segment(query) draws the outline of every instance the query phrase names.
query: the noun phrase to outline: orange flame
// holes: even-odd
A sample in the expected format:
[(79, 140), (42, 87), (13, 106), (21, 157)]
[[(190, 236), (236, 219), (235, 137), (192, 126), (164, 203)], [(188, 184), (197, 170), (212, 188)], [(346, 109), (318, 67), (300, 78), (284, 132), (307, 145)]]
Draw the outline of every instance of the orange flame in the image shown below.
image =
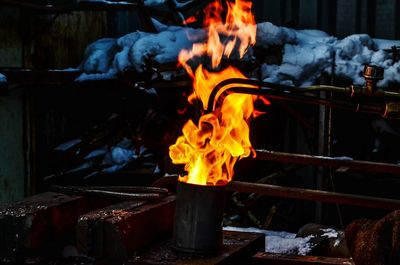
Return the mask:
[[(249, 156), (253, 151), (249, 138), (249, 128), (248, 123), (254, 110), (253, 103), (254, 97), (250, 95), (238, 94), (232, 94), (227, 96), (221, 106), (213, 112), (201, 116), (197, 125), (190, 119), (183, 127), (183, 135), (179, 137), (174, 145), (170, 146), (169, 154), (174, 164), (184, 164), (188, 175), (179, 178), (179, 181), (201, 185), (224, 185), (231, 181), (233, 176), (233, 167), (238, 159)], [(244, 55), (249, 46), (254, 44), (256, 39), (256, 26), (254, 18), (251, 12), (251, 1), (237, 0), (233, 2), (227, 2), (227, 10), (225, 19), (220, 18), (224, 7), (219, 0), (211, 4), (205, 9), (205, 24), (208, 30), (208, 38), (206, 43), (194, 43), (191, 51), (183, 50), (179, 56), (179, 61), (193, 79), (194, 92), (189, 97), (190, 102), (196, 98), (201, 100), (205, 110), (212, 89), (223, 80), (230, 78), (246, 78), (240, 71), (231, 66), (220, 72), (209, 72), (199, 65), (194, 74), (187, 61), (195, 57), (206, 56), (210, 58), (213, 69), (219, 66), (223, 57), (228, 58), (236, 48), (241, 59)], [(225, 89), (230, 87), (226, 85)]]
[(238, 45), (239, 57), (242, 58), (250, 45), (254, 45), (256, 41), (256, 25), (254, 17), (251, 12), (252, 2), (243, 0), (237, 0), (234, 2), (227, 2), (227, 12), (225, 21), (221, 18), (221, 14), (223, 11), (223, 6), (220, 0), (217, 0), (204, 9), (205, 15), (204, 24), (207, 29), (208, 34), (207, 43), (195, 43), (190, 51), (186, 50), (182, 50), (179, 55), (179, 61), (190, 75), (194, 78), (193, 72), (186, 62), (195, 57), (206, 55), (211, 58), (213, 68), (218, 67), (223, 57), (229, 57), (236, 46)]

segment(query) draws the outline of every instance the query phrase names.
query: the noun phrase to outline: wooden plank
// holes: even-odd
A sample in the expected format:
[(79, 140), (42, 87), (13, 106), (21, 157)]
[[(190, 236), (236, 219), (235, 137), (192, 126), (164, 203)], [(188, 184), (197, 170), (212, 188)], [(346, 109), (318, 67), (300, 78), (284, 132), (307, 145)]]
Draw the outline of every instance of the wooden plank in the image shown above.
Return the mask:
[(305, 265), (309, 264), (316, 265), (355, 265), (351, 259), (339, 258), (324, 257), (312, 256), (303, 256), (289, 255), (269, 253), (264, 252), (260, 252), (253, 256), (254, 264), (278, 265)]

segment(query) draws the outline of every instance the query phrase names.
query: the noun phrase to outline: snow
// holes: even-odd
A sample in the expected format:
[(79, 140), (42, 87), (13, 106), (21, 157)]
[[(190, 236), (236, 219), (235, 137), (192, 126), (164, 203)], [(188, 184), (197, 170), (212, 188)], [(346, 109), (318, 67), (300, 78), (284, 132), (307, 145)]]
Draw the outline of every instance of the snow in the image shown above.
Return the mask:
[(197, 29), (187, 29), (180, 27), (173, 26), (169, 27), (158, 23), (157, 28), (165, 31), (155, 34), (140, 32), (134, 32), (117, 39), (103, 38), (91, 44), (86, 48), (84, 61), (81, 65), (81, 68), (84, 73), (75, 81), (97, 80), (115, 78), (118, 73), (133, 68), (139, 72), (143, 72), (146, 63), (151, 60), (157, 63), (163, 63), (176, 62), (179, 54), (180, 50), (191, 48), (193, 42), (199, 42), (205, 39), (205, 31)]
[(179, 28), (180, 27), (170, 27), (164, 31), (157, 34), (150, 34), (139, 39), (133, 46), (131, 50), (132, 54), (133, 64), (138, 72), (144, 71), (145, 62), (149, 59), (151, 59), (158, 63), (167, 63), (176, 62), (179, 54), (182, 49), (191, 49), (193, 42), (202, 42), (205, 38), (205, 32), (202, 30)]
[(165, 0), (144, 0), (144, 5), (148, 7), (158, 6), (159, 5), (163, 5), (165, 2)]
[(6, 75), (5, 77), (4, 75), (0, 73), (0, 83), (6, 83), (7, 81)]
[(300, 237), (291, 239), (283, 238), (275, 236), (267, 236), (265, 241), (266, 245), (265, 252), (281, 254), (305, 255), (307, 255), (312, 249), (312, 245), (308, 241), (312, 238), (311, 236), (304, 238)]
[(100, 3), (108, 5), (132, 5), (132, 2), (122, 1), (116, 1), (100, 0), (84, 0), (81, 2), (89, 2)]
[(334, 230), (336, 229), (330, 228), (325, 228), (327, 229), (323, 229), (321, 230), (325, 233), (321, 235), (322, 237), (333, 238), (337, 238), (338, 236), (338, 231)]
[(68, 67), (70, 68), (60, 69), (50, 69), (47, 71), (58, 72), (78, 72), (81, 70), (78, 68)]
[(106, 73), (100, 73), (88, 74), (84, 73), (75, 79), (76, 82), (93, 81), (105, 80), (116, 79), (117, 75), (117, 72), (112, 69)]
[(105, 155), (108, 151), (108, 148), (104, 147), (94, 150), (88, 154), (88, 155), (83, 158), (86, 160), (88, 160), (96, 157)]
[[(384, 81), (380, 81), (379, 86), (386, 86), (391, 82), (400, 82), (400, 62), (393, 63), (390, 53), (383, 50), (400, 44), (400, 41), (373, 39), (365, 34), (355, 34), (340, 40), (319, 30), (297, 30), (276, 26), (269, 22), (257, 24), (257, 41), (256, 46), (268, 49), (273, 45), (283, 45), (283, 53), (282, 64), (278, 65), (265, 63), (261, 65), (262, 79), (265, 81), (283, 84), (302, 86), (312, 85), (324, 73), (331, 73), (333, 61), (335, 64), (335, 75), (349, 78), (356, 84), (365, 84), (362, 75), (364, 64), (372, 64), (383, 67), (385, 71)], [(190, 49), (193, 43), (203, 42), (206, 37), (205, 30), (174, 26), (167, 26), (153, 20), (158, 33), (133, 32), (117, 39), (106, 38), (98, 40), (87, 47), (84, 60), (80, 67), (84, 73), (76, 81), (109, 79), (116, 77), (118, 73), (130, 69), (134, 69), (140, 73), (153, 63), (157, 64), (168, 63), (176, 63), (179, 52), (183, 49)], [(144, 3), (149, 5), (164, 4), (163, 0), (149, 0)], [(252, 49), (248, 50), (247, 58), (252, 57)], [(175, 1), (176, 6), (188, 4)]]
[(83, 63), (81, 66), (82, 70), (86, 73), (91, 73), (89, 74), (98, 73), (105, 73), (109, 71), (112, 61), (112, 60), (120, 47), (118, 45), (117, 40), (110, 38), (104, 38), (98, 40), (87, 47), (85, 51), (85, 58)]
[(257, 228), (246, 228), (232, 227), (228, 226), (223, 228), (223, 229), (227, 231), (250, 232), (257, 233), (261, 233), (265, 234), (265, 252), (282, 254), (306, 255), (312, 250), (313, 244), (309, 242), (314, 236), (302, 237), (298, 237), (294, 234), (286, 232), (279, 232), (259, 229)]
[(400, 41), (396, 41), (377, 39), (373, 39), (365, 34), (358, 34), (352, 35), (340, 40), (321, 31), (315, 30), (294, 30), (276, 26), (270, 23), (266, 22), (258, 25), (258, 45), (266, 47), (278, 44), (284, 44), (284, 50), (282, 65), (270, 65), (264, 64), (262, 67), (262, 78), (266, 81), (284, 84), (292, 84), (302, 86), (310, 85), (315, 83), (316, 79), (324, 73), (331, 73), (333, 59), (335, 59), (335, 75), (350, 78), (356, 84), (362, 85), (366, 82), (362, 76), (363, 64), (372, 64), (383, 67), (385, 70), (384, 80), (379, 83), (380, 86), (386, 86), (391, 82), (400, 82), (399, 68), (400, 63), (393, 64), (391, 55), (383, 50), (400, 44)]
[(170, 4), (172, 3), (177, 10), (180, 9), (184, 8), (187, 5), (196, 0), (183, 1), (185, 2), (181, 3), (180, 1), (174, 0), (169, 1), (169, 3), (165, 0), (144, 0), (144, 5), (149, 8), (162, 6), (168, 4)]
[(344, 156), (340, 156), (338, 157), (333, 157), (333, 159), (338, 160), (346, 161), (350, 161), (354, 159), (352, 157)]
[(65, 151), (80, 143), (81, 141), (81, 139), (74, 139), (72, 140), (71, 140), (62, 144), (61, 144), (54, 148), (54, 150), (63, 151)]

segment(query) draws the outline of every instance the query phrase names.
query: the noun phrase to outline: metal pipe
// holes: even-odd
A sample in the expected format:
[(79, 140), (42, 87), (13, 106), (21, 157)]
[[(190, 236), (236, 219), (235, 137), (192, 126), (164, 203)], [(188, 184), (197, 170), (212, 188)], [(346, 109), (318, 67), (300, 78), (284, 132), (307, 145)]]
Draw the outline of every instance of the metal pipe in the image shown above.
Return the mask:
[(227, 185), (227, 189), (231, 191), (250, 193), (255, 193), (267, 196), (295, 199), (313, 201), (318, 201), (326, 203), (341, 204), (363, 207), (370, 208), (394, 210), (400, 209), (400, 200), (356, 195), (314, 190), (289, 187), (285, 187), (274, 185), (250, 183), (246, 182), (232, 181)]
[(292, 86), (277, 84), (266, 82), (262, 82), (257, 80), (241, 78), (229, 78), (231, 79), (226, 79), (221, 82), (216, 86), (214, 88), (210, 94), (207, 108), (207, 112), (212, 112), (214, 108), (214, 104), (215, 100), (223, 87), (230, 85), (247, 85), (254, 86), (254, 88), (252, 89), (258, 90), (257, 88), (261, 89), (263, 87), (267, 87), (273, 89), (286, 90), (291, 91), (296, 90), (296, 88)]
[(324, 167), (339, 168), (347, 168), (360, 171), (367, 172), (382, 173), (386, 173), (400, 176), (400, 166), (396, 164), (381, 163), (365, 161), (345, 159), (330, 157), (320, 156), (316, 156), (301, 154), (294, 154), (290, 153), (278, 152), (266, 150), (256, 150), (256, 159), (278, 162), (318, 166)]
[[(347, 101), (330, 102), (329, 100), (324, 100), (318, 97), (304, 95), (308, 92), (321, 91), (327, 91), (348, 94), (351, 96), (355, 93), (354, 86), (350, 87), (340, 87), (328, 85), (321, 85), (311, 86), (303, 88), (299, 87), (277, 84), (250, 79), (238, 78), (231, 78), (221, 82), (216, 86), (214, 88), (210, 94), (206, 112), (209, 113), (214, 110), (216, 103), (221, 104), (226, 96), (232, 93), (236, 93), (256, 95), (265, 95), (273, 98), (282, 100), (295, 101), (308, 104), (321, 104), (327, 106), (339, 108), (348, 108), (350, 103)], [(400, 93), (388, 91), (378, 90), (373, 95), (368, 97), (368, 101), (366, 105), (372, 105), (373, 111), (366, 111), (376, 113), (383, 114), (385, 106), (376, 105), (376, 99), (393, 100), (397, 102), (400, 98)], [(356, 110), (357, 102), (353, 102), (350, 110)], [(355, 94), (363, 94), (363, 88)], [(232, 87), (224, 88), (228, 86), (234, 86)], [(244, 85), (248, 87), (243, 87)]]
[(94, 190), (113, 191), (118, 192), (137, 193), (153, 193), (166, 194), (169, 192), (168, 189), (155, 187), (143, 186), (90, 186), (88, 187), (82, 187), (80, 188), (85, 188), (90, 190)]
[[(357, 104), (346, 101), (333, 101), (324, 99), (317, 97), (305, 95), (281, 92), (273, 89), (262, 88), (258, 89), (247, 87), (230, 87), (222, 92), (218, 99), (218, 104), (222, 103), (226, 96), (233, 93), (253, 95), (262, 95), (268, 96), (269, 99), (277, 99), (287, 101), (309, 104), (316, 105), (322, 105), (349, 110), (354, 110), (357, 108)], [(207, 102), (209, 103), (206, 112), (208, 113), (212, 112), (215, 108), (216, 103), (212, 101), (210, 95), (210, 100)]]
[(294, 93), (282, 91), (278, 91), (274, 89), (262, 88), (257, 89), (249, 87), (230, 87), (222, 92), (219, 96), (217, 102), (213, 101), (210, 96), (206, 112), (208, 113), (212, 112), (215, 108), (216, 103), (221, 104), (226, 96), (233, 93), (253, 95), (264, 95), (271, 99), (276, 99), (281, 100), (301, 103), (315, 105), (323, 105), (331, 107), (354, 111), (358, 110), (363, 112), (380, 114), (384, 113), (385, 105), (375, 105), (371, 104), (367, 105), (368, 107), (359, 108), (360, 104), (356, 102), (352, 102), (340, 100), (329, 100), (314, 96), (304, 95), (304, 92), (300, 93)]
[(304, 88), (306, 92), (313, 91), (324, 91), (329, 92), (346, 93), (351, 93), (351, 91), (349, 87), (341, 87), (329, 85), (312, 85), (314, 86), (309, 86)]

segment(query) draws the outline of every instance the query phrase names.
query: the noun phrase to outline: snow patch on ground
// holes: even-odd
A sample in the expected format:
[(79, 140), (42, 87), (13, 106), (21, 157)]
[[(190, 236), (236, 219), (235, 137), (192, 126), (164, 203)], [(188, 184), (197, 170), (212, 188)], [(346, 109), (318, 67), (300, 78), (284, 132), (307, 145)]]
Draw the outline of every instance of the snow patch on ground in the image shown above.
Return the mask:
[(291, 239), (286, 238), (282, 238), (278, 236), (266, 236), (265, 242), (266, 246), (265, 251), (271, 253), (285, 254), (302, 255), (307, 255), (312, 249), (312, 244), (309, 243), (309, 240), (313, 237), (311, 236), (304, 238), (300, 237)]
[(307, 255), (312, 249), (313, 245), (309, 242), (314, 236), (302, 237), (298, 237), (294, 234), (286, 232), (281, 232), (265, 230), (260, 229), (256, 228), (248, 228), (232, 227), (228, 226), (223, 228), (226, 231), (250, 232), (257, 233), (261, 233), (265, 234), (265, 251), (271, 253), (286, 254), (303, 255)]

